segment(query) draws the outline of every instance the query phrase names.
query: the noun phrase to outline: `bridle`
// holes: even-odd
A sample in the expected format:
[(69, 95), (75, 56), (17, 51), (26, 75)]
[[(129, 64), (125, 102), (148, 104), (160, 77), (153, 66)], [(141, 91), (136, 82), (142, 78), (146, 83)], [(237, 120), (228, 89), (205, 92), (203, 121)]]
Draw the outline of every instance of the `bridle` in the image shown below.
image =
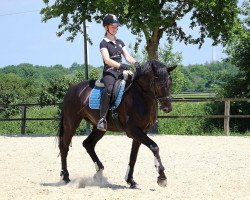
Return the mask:
[[(159, 77), (155, 76), (154, 77), (153, 83), (154, 91), (154, 98), (158, 101), (160, 102), (165, 101), (171, 102), (171, 97), (168, 95), (161, 97), (160, 98), (158, 94), (157, 96), (156, 87), (156, 79)], [(168, 80), (167, 78), (165, 81), (164, 79), (164, 81), (157, 84), (158, 85), (165, 85)]]
[[(156, 88), (156, 80), (154, 80), (158, 78), (158, 77), (154, 75), (154, 77), (153, 81), (150, 82), (150, 87), (154, 86), (153, 87), (153, 92), (154, 90), (153, 94), (152, 94), (151, 90), (150, 92), (144, 90), (142, 86), (137, 82), (139, 81), (135, 81), (136, 85), (138, 85), (139, 89), (140, 88), (142, 92), (148, 96), (152, 97), (153, 96), (153, 98), (157, 101), (161, 102), (166, 101), (171, 102), (171, 97), (169, 95), (163, 96), (164, 97), (158, 95), (156, 91), (157, 91)], [(168, 79), (164, 80), (164, 81), (157, 84), (158, 85), (163, 85), (169, 80)]]

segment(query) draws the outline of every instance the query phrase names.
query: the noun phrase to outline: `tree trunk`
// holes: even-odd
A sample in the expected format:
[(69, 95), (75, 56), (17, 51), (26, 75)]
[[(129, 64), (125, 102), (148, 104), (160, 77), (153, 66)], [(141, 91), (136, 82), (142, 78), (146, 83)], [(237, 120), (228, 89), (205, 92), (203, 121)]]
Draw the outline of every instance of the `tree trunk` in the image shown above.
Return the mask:
[(159, 43), (155, 43), (151, 41), (153, 40), (149, 39), (147, 42), (146, 50), (148, 55), (148, 57), (150, 60), (154, 59), (158, 59), (158, 49)]
[(158, 52), (159, 42), (159, 38), (158, 31), (156, 32), (154, 32), (152, 36), (150, 37), (152, 38), (148, 38), (147, 41), (146, 49), (148, 56), (150, 60), (153, 59), (158, 59)]
[[(146, 49), (148, 56), (150, 60), (154, 59), (158, 59), (158, 50), (160, 37), (159, 34), (159, 28), (156, 28), (151, 37), (147, 39), (147, 44)], [(154, 126), (150, 129), (149, 133), (158, 134), (158, 118)], [(156, 107), (157, 111), (157, 117), (158, 115), (158, 102)]]

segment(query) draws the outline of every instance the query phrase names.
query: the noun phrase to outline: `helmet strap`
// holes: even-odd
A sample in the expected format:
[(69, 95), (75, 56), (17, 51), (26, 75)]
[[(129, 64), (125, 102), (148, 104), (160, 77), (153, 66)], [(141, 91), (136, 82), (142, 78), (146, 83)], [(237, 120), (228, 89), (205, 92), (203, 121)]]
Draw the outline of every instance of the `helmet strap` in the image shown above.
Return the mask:
[(115, 34), (110, 33), (109, 28), (109, 26), (107, 26), (107, 31), (110, 35), (115, 36), (116, 32)]

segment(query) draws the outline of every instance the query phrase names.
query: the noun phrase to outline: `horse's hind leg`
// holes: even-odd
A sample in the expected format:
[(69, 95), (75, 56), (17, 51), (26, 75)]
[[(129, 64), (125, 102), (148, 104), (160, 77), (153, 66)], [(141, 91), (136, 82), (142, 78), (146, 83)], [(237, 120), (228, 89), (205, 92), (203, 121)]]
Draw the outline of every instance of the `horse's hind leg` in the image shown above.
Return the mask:
[(59, 146), (61, 157), (61, 165), (62, 167), (60, 175), (62, 177), (62, 181), (63, 179), (67, 184), (70, 181), (69, 176), (69, 174), (67, 168), (67, 157), (69, 149), (69, 145), (72, 137), (64, 137), (60, 139)]
[(86, 150), (95, 164), (96, 170), (97, 172), (104, 169), (104, 167), (100, 160), (99, 159), (95, 151), (95, 146), (100, 139), (104, 136), (105, 132), (98, 130), (96, 126), (93, 126), (93, 129), (89, 136), (83, 141), (83, 146)]
[(61, 165), (62, 169), (60, 175), (65, 182), (67, 183), (70, 181), (69, 177), (69, 173), (67, 167), (67, 157), (69, 149), (69, 147), (72, 138), (75, 133), (76, 130), (80, 123), (81, 119), (77, 118), (77, 120), (75, 117), (75, 122), (73, 122), (69, 119), (68, 115), (66, 118), (62, 119), (64, 121), (60, 122), (64, 124), (61, 127), (60, 133), (62, 130), (62, 132), (59, 138), (59, 146), (61, 157)]
[(125, 178), (125, 180), (130, 186), (130, 188), (136, 188), (136, 183), (133, 179), (133, 177), (134, 167), (136, 162), (139, 149), (139, 148), (141, 144), (142, 143), (135, 141), (137, 140), (133, 140), (132, 145), (130, 156), (130, 159), (127, 171)]

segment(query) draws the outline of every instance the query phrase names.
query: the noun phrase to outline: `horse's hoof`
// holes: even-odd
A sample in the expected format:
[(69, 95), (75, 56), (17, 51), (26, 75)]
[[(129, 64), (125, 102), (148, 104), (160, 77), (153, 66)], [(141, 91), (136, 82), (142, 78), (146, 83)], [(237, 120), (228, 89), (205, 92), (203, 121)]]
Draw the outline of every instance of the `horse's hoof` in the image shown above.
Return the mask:
[(168, 186), (167, 185), (167, 178), (161, 178), (159, 176), (157, 182), (159, 186), (164, 187)]
[(130, 180), (132, 181), (127, 182), (130, 186), (131, 189), (136, 189), (137, 188), (137, 184), (134, 180)]
[(67, 185), (71, 180), (67, 177), (64, 177), (63, 180)]
[(69, 175), (67, 172), (61, 171), (60, 175), (62, 179), (60, 180), (63, 180), (66, 184), (70, 182)]
[(131, 184), (130, 187), (130, 189), (136, 189), (137, 188), (137, 184), (135, 183), (136, 184)]

